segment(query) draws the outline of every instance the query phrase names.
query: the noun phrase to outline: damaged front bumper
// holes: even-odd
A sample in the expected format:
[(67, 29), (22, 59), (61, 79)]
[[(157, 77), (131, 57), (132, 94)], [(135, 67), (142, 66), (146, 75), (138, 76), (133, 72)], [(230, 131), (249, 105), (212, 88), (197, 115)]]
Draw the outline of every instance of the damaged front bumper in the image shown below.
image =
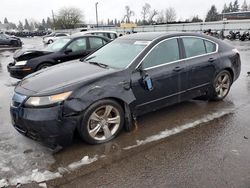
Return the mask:
[(12, 123), (15, 129), (22, 134), (34, 140), (41, 142), (47, 146), (53, 149), (57, 147), (65, 147), (71, 144), (74, 133), (79, 117), (75, 116), (63, 117), (62, 109), (62, 105), (58, 105), (53, 107), (47, 108), (25, 108), (20, 106), (16, 107), (12, 105), (10, 109), (11, 119), (12, 119)]
[(34, 72), (32, 69), (33, 68), (25, 67), (15, 66), (14, 63), (9, 63), (7, 67), (8, 71), (9, 72), (11, 77), (19, 79), (21, 79), (30, 74)]

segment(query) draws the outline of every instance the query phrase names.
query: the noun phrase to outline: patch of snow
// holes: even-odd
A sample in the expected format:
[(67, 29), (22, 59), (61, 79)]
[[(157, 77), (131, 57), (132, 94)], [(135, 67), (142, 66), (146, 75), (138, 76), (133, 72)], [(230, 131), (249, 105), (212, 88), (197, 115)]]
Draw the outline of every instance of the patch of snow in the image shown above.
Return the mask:
[(29, 173), (26, 175), (13, 177), (9, 179), (9, 183), (8, 184), (7, 180), (1, 180), (0, 183), (0, 188), (2, 184), (4, 188), (5, 183), (7, 183), (6, 186), (10, 185), (27, 184), (32, 182), (41, 183), (41, 184), (38, 185), (45, 185), (40, 182), (46, 182), (46, 181), (58, 178), (61, 178), (63, 174), (68, 173), (81, 167), (82, 166), (87, 165), (94, 162), (98, 160), (98, 157), (96, 156), (93, 158), (88, 157), (90, 156), (85, 156), (79, 161), (72, 163), (66, 167), (59, 167), (57, 171), (55, 172), (47, 171), (41, 172), (37, 169), (33, 170), (32, 171), (29, 175)]
[(39, 186), (43, 188), (47, 188), (47, 184), (45, 183), (40, 183)]
[(170, 130), (166, 129), (166, 130), (159, 133), (160, 134), (154, 135), (149, 137), (144, 140), (139, 140), (135, 141), (138, 143), (135, 145), (129, 146), (124, 148), (124, 150), (127, 150), (132, 149), (151, 142), (157, 141), (162, 139), (179, 133), (191, 128), (193, 128), (197, 126), (211, 121), (232, 113), (232, 111), (226, 111), (222, 112), (217, 112), (202, 118), (191, 123), (188, 123), (178, 127), (174, 128)]
[(0, 188), (3, 188), (9, 186), (9, 185), (6, 179), (1, 179), (0, 182)]
[(97, 156), (93, 157), (95, 158), (90, 158), (87, 156), (84, 157), (79, 161), (72, 163), (69, 165), (68, 164), (68, 168), (71, 170), (74, 170), (80, 168), (81, 166), (89, 164), (94, 162), (97, 161)]
[(55, 173), (49, 171), (39, 172), (38, 169), (34, 169), (31, 174), (27, 176), (23, 176), (11, 178), (9, 181), (11, 185), (24, 184), (30, 183), (32, 182), (36, 182), (38, 183), (62, 177), (62, 176), (59, 172), (55, 172)]

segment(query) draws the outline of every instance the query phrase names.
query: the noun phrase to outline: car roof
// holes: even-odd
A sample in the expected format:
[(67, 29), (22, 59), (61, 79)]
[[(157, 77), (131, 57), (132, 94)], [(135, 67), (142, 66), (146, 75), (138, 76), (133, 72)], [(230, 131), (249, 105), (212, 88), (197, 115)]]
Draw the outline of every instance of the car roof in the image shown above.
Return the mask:
[(113, 31), (105, 30), (90, 30), (88, 31), (78, 32), (71, 35), (78, 36), (80, 36), (89, 34), (94, 33), (112, 33), (117, 35), (117, 32)]
[(175, 37), (184, 36), (195, 36), (199, 37), (208, 38), (211, 40), (211, 37), (206, 37), (208, 36), (203, 34), (192, 32), (194, 33), (190, 32), (142, 32), (140, 33), (130, 34), (119, 37), (119, 39), (132, 40), (152, 41), (158, 39), (162, 37), (165, 38)]
[(63, 37), (60, 38), (63, 39), (71, 39), (69, 40), (75, 39), (89, 37), (93, 37), (105, 39), (105, 40), (110, 41), (110, 39), (106, 37), (96, 35), (86, 34), (87, 35), (76, 36), (72, 35)]

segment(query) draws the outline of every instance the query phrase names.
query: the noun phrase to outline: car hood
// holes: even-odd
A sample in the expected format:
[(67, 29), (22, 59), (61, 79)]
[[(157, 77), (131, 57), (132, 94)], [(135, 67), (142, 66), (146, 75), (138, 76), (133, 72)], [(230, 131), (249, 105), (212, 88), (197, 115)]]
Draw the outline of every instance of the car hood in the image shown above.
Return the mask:
[(41, 70), (26, 77), (19, 83), (15, 90), (17, 92), (28, 96), (45, 95), (53, 94), (55, 93), (64, 91), (79, 84), (83, 84), (88, 81), (92, 81), (108, 74), (119, 71), (111, 68), (104, 68), (84, 62), (76, 61), (72, 61), (67, 63), (61, 64)]
[(52, 53), (54, 52), (42, 50), (36, 49), (38, 50), (30, 49), (21, 49), (14, 53), (13, 58), (17, 61), (22, 61), (31, 59), (45, 55)]

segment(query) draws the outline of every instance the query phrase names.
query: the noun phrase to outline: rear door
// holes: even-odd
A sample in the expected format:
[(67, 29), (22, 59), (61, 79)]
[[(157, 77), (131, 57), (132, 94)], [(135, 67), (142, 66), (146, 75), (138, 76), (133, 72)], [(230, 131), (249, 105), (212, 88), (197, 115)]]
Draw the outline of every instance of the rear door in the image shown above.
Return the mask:
[[(183, 90), (183, 86), (182, 81), (187, 79), (187, 75), (185, 71), (185, 63), (181, 59), (181, 57), (179, 45), (178, 38), (171, 38), (163, 41), (157, 44), (148, 54), (142, 61), (142, 72), (135, 71), (132, 75), (132, 90), (136, 97), (136, 102), (135, 106), (138, 114), (151, 111), (180, 101), (180, 94)], [(142, 80), (144, 75), (148, 75), (152, 82), (153, 87), (152, 90), (148, 90)]]
[(204, 90), (206, 88), (211, 84), (212, 80), (213, 80), (216, 68), (216, 64), (219, 60), (219, 57), (217, 51), (217, 44), (209, 40), (197, 37), (182, 37), (182, 40), (185, 54), (186, 58), (185, 62), (187, 66), (188, 73), (187, 88), (189, 92), (187, 93), (191, 95), (189, 98), (191, 98), (200, 95)]

